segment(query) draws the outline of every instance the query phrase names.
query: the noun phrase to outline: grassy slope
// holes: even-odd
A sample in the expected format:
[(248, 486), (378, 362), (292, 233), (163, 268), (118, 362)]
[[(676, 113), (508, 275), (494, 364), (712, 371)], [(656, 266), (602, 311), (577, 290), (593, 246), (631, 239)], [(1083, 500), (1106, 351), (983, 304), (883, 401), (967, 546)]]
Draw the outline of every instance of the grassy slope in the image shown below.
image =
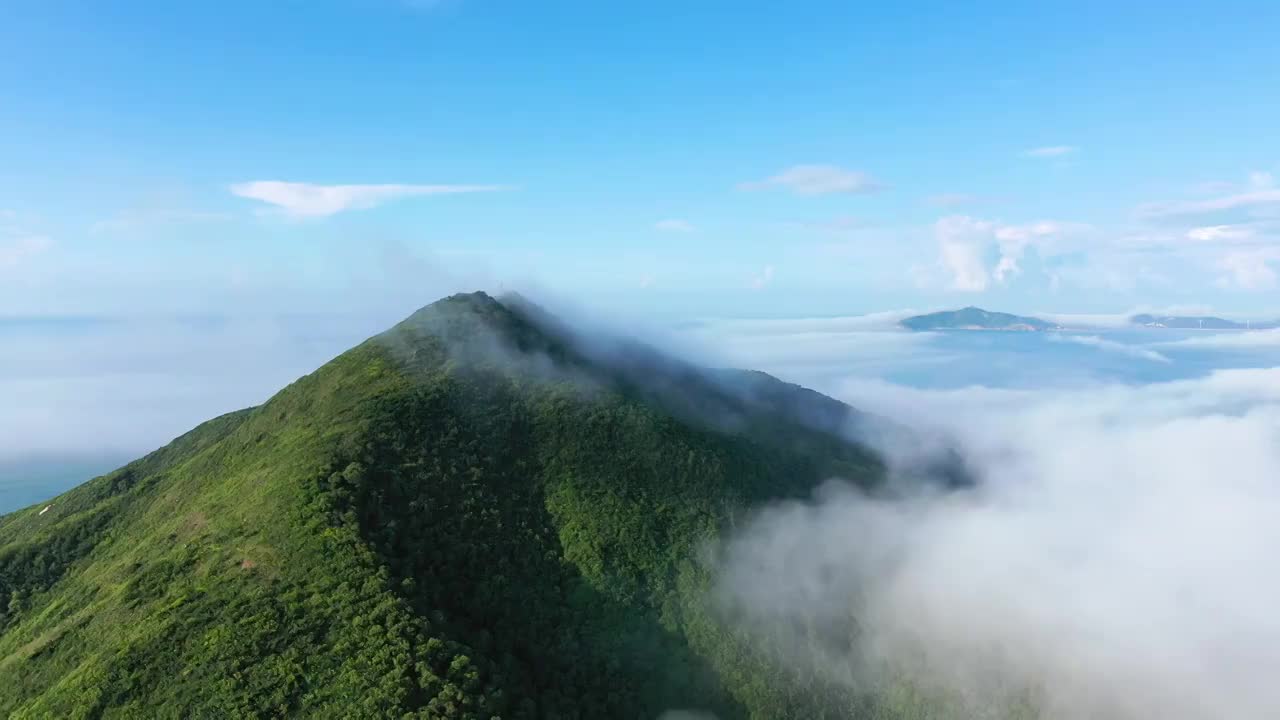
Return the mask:
[[(727, 717), (815, 717), (832, 706), (812, 707), (814, 689), (761, 660), (747, 640), (720, 627), (701, 601), (709, 578), (695, 556), (735, 514), (770, 497), (799, 495), (832, 473), (872, 482), (880, 468), (864, 451), (795, 422), (783, 422), (704, 378), (674, 377), (689, 406), (673, 414), (637, 376), (602, 368), (483, 296), (445, 300), (288, 387), (264, 406), (212, 420), (158, 452), (63, 495), (43, 517), (34, 507), (0, 519), (0, 610), (17, 593), (0, 631), (0, 713), (16, 717), (257, 717), (300, 713), (324, 717), (651, 717), (668, 707), (705, 707)], [(718, 408), (715, 419), (689, 416), (699, 405)]]

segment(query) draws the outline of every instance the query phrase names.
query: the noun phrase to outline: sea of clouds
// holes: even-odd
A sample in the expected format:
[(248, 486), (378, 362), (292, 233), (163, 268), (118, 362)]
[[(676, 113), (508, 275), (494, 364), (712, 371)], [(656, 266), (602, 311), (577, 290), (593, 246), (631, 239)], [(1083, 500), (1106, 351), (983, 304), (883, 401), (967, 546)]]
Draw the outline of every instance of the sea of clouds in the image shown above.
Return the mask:
[[(1280, 374), (1269, 355), (1258, 355), (1256, 368), (1204, 369), (1204, 358), (1181, 379), (1133, 383), (1101, 375), (1058, 385), (1051, 340), (1044, 355), (1025, 359), (1044, 366), (1039, 385), (911, 387), (856, 373), (824, 378), (825, 390), (858, 407), (954, 438), (979, 481), (975, 488), (958, 492), (915, 491), (906, 497), (872, 498), (835, 478), (809, 500), (766, 507), (731, 540), (717, 592), (745, 628), (764, 628), (797, 665), (816, 668), (828, 682), (866, 691), (906, 682), (962, 703), (961, 717), (1001, 717), (1030, 697), (1037, 717), (1053, 720), (1165, 718), (1180, 720), (1280, 717), (1280, 576), (1272, 571), (1280, 546)], [(1081, 344), (1134, 363), (1177, 363), (1178, 357), (1091, 336)], [(1261, 336), (1205, 336), (1192, 347), (1266, 347)], [(812, 359), (775, 358), (774, 372), (804, 375)], [(803, 636), (814, 630), (851, 635), (815, 643)], [(745, 353), (765, 344), (757, 338), (732, 346)], [(893, 447), (891, 455), (911, 454), (912, 448)], [(983, 362), (979, 354), (949, 362)], [(909, 351), (928, 354), (928, 342)]]

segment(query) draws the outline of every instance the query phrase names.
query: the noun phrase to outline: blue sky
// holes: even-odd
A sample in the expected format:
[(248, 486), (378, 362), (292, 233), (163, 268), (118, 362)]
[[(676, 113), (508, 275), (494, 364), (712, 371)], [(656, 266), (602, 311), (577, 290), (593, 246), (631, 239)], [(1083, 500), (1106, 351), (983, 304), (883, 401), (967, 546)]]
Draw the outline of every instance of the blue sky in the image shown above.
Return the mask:
[(820, 315), (975, 304), (1021, 311), (1095, 312), (1191, 305), (1239, 315), (1280, 312), (1280, 101), (1276, 3), (795, 3), (350, 0), (116, 3), (9, 0), (0, 4), (0, 315), (114, 315), (365, 311), (401, 315), (451, 289), (533, 286), (605, 308), (673, 314)]

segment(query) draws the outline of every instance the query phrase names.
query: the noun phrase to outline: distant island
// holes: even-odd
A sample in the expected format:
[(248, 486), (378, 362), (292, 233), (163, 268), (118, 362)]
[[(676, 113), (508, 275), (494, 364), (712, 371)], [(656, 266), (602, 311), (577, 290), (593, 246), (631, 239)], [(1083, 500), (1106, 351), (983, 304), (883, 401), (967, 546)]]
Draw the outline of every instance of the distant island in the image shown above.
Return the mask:
[(1035, 317), (1014, 315), (1009, 313), (993, 312), (972, 306), (952, 311), (944, 311), (909, 317), (900, 321), (900, 325), (908, 329), (917, 331), (938, 330), (993, 330), (1016, 331), (1043, 331), (1061, 329), (1058, 325)]
[(1280, 326), (1280, 321), (1253, 321), (1239, 322), (1212, 316), (1159, 316), (1148, 314), (1139, 314), (1130, 318), (1131, 324), (1154, 328), (1190, 329), (1240, 330), (1259, 329), (1274, 329)]
[[(1035, 332), (1042, 331), (1065, 330), (1063, 326), (1040, 318), (986, 310), (971, 306), (957, 310), (936, 312), (909, 317), (898, 322), (903, 328), (916, 331), (959, 330), (990, 330)], [(1280, 320), (1236, 321), (1214, 316), (1185, 316), (1139, 314), (1129, 317), (1130, 326), (1161, 329), (1250, 330), (1280, 329)]]

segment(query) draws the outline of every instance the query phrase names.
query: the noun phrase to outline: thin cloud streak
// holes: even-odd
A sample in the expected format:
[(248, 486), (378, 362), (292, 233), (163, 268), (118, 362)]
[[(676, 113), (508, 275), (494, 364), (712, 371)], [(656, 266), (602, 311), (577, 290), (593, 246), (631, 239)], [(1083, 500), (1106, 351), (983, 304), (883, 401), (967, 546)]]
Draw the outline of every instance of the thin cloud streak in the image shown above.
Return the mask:
[(685, 219), (666, 219), (655, 223), (654, 228), (662, 232), (679, 233), (691, 233), (696, 230), (695, 226), (686, 220)]
[(259, 201), (275, 207), (290, 215), (298, 217), (324, 217), (351, 210), (369, 209), (397, 199), (425, 196), (503, 191), (511, 188), (499, 185), (399, 184), (364, 184), (321, 185), (308, 183), (278, 181), (252, 181), (230, 185), (229, 190), (236, 196)]
[(1024, 157), (1039, 158), (1051, 158), (1060, 157), (1078, 152), (1078, 148), (1066, 145), (1056, 145), (1033, 148), (1023, 152)]
[(785, 189), (797, 195), (811, 196), (842, 193), (851, 194), (871, 193), (884, 189), (883, 185), (865, 172), (847, 169), (832, 165), (814, 164), (803, 164), (790, 167), (764, 180), (742, 183), (737, 187), (741, 190)]
[(1252, 209), (1275, 205), (1280, 205), (1280, 189), (1261, 189), (1204, 200), (1166, 203), (1151, 203), (1138, 207), (1137, 214), (1140, 218), (1151, 219), (1174, 218), (1184, 216), (1192, 216), (1217, 212), (1246, 209)]

